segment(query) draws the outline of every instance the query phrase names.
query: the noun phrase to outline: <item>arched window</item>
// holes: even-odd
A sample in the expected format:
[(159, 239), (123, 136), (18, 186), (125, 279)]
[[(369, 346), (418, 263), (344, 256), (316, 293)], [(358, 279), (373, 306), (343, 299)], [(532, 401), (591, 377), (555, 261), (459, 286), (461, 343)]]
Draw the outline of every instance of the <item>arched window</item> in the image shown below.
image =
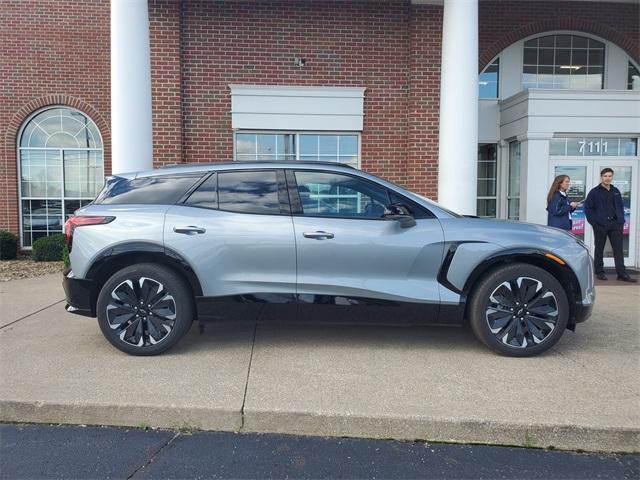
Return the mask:
[(104, 178), (103, 157), (103, 146), (100, 133), (94, 122), (81, 112), (67, 107), (54, 107), (40, 111), (26, 121), (19, 136), (18, 157), (20, 179), (21, 224), (21, 243), (23, 247), (31, 247), (37, 238), (63, 232), (64, 221), (77, 209), (93, 200), (102, 186)]
[(479, 75), (479, 99), (494, 99), (498, 98), (499, 92), (499, 58), (495, 58)]
[(529, 88), (568, 89), (602, 89), (603, 85), (605, 58), (605, 44), (594, 39), (576, 35), (562, 34), (543, 36), (524, 41), (522, 85), (525, 90)]

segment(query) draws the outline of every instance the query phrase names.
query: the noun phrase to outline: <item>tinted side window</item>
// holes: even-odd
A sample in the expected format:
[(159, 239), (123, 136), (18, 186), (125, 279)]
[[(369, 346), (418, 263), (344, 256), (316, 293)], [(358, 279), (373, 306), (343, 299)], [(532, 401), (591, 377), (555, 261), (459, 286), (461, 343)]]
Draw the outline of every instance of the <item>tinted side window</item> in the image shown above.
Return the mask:
[(159, 176), (138, 178), (130, 180), (122, 178), (116, 178), (115, 181), (109, 182), (100, 194), (94, 203), (99, 204), (152, 204), (171, 205), (176, 203), (202, 176), (201, 174), (197, 176)]
[(245, 171), (218, 173), (218, 193), (219, 209), (228, 211), (246, 213), (269, 214), (280, 215), (280, 206), (278, 196), (278, 185), (275, 171), (261, 170), (259, 171)]
[(299, 171), (295, 173), (297, 186), (304, 216), (325, 216), (371, 218), (382, 218), (389, 201), (386, 189), (366, 181), (348, 175), (320, 172), (307, 172)]
[(217, 184), (217, 175), (214, 173), (195, 190), (184, 203), (186, 205), (204, 208), (217, 209), (218, 207)]

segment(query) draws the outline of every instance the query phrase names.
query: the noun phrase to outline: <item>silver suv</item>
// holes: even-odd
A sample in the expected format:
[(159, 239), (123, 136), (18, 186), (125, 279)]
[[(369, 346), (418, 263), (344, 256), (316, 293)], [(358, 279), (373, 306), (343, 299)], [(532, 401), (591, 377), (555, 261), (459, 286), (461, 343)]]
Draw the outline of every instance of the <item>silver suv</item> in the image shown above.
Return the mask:
[(593, 273), (588, 249), (571, 234), (539, 225), (464, 217), (382, 179), (346, 166), (321, 162), (235, 163), (181, 166), (110, 177), (95, 202), (77, 211), (65, 226), (72, 268), (65, 273), (64, 284), (69, 312), (96, 317), (104, 336), (117, 348), (133, 355), (154, 355), (171, 348), (189, 329), (193, 320), (296, 320), (305, 321), (463, 324), (466, 319), (479, 339), (498, 353), (513, 356), (530, 356), (543, 352), (556, 343), (564, 331), (589, 318), (594, 300)]

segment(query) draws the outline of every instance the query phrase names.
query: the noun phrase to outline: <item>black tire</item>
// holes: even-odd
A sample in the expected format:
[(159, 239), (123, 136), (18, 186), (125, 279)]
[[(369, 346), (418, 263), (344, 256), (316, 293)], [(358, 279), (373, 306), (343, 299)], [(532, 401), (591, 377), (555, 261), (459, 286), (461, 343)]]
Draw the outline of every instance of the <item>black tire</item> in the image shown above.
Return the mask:
[(100, 329), (108, 341), (121, 351), (134, 355), (155, 355), (166, 351), (178, 342), (188, 331), (193, 321), (195, 311), (193, 295), (189, 287), (183, 279), (169, 268), (156, 264), (146, 263), (133, 265), (117, 272), (110, 277), (100, 291), (97, 302), (97, 316)]
[(556, 278), (543, 269), (525, 263), (516, 263), (498, 267), (492, 271), (478, 283), (470, 298), (468, 313), (469, 322), (476, 337), (491, 349), (503, 355), (517, 357), (525, 357), (537, 355), (552, 347), (559, 339), (565, 331), (569, 315), (569, 305), (565, 290)]

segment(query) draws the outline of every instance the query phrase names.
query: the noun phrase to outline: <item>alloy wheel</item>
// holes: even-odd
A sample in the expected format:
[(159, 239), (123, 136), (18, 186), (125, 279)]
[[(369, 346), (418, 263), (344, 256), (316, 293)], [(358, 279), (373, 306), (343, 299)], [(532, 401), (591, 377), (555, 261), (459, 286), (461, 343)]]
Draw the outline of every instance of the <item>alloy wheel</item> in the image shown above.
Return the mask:
[(539, 344), (545, 341), (556, 327), (559, 313), (558, 302), (553, 292), (543, 286), (542, 281), (529, 277), (518, 277), (518, 278), (504, 282), (494, 289), (489, 297), (489, 301), (485, 314), (487, 323), (492, 334), (505, 345), (518, 348), (525, 348)]
[(159, 281), (146, 277), (141, 277), (137, 280), (126, 279), (112, 290), (110, 300), (106, 308), (107, 320), (110, 328), (116, 331), (121, 341), (137, 347), (142, 347), (157, 344), (165, 339), (174, 327), (176, 318), (176, 304), (174, 298)]

